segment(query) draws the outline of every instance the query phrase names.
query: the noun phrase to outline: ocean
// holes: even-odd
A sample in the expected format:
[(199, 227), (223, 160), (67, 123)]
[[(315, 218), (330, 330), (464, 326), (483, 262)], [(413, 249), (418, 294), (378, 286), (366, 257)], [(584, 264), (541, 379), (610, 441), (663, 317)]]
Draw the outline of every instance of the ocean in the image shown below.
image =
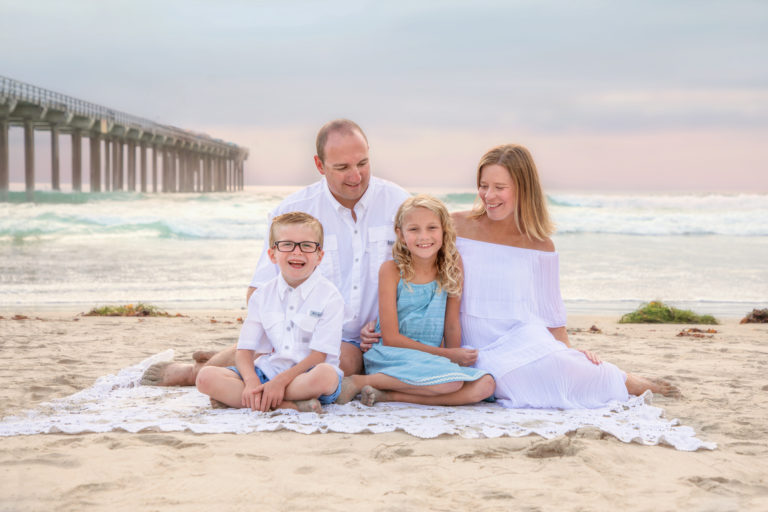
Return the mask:
[[(174, 313), (197, 309), (244, 310), (245, 293), (265, 239), (266, 214), (296, 187), (247, 187), (244, 192), (208, 194), (81, 193), (37, 191), (35, 203), (24, 203), (25, 192), (11, 190), (9, 203), (0, 203), (0, 309), (3, 313), (54, 310), (88, 311), (93, 306), (148, 302)], [(558, 231), (553, 238), (560, 256), (562, 293), (570, 313), (620, 315), (650, 300), (660, 299), (670, 304), (721, 317), (741, 317), (755, 307), (768, 307), (768, 195), (554, 193), (547, 196)], [(448, 191), (436, 194), (454, 211), (472, 208), (474, 191)]]

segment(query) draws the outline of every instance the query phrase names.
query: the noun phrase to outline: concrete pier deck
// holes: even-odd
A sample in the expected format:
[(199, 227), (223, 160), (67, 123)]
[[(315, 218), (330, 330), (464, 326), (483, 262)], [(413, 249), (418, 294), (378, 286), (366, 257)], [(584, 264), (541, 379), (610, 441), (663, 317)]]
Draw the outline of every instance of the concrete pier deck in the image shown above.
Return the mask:
[[(244, 162), (248, 157), (248, 149), (207, 135), (152, 121), (9, 78), (0, 76), (0, 201), (7, 200), (9, 188), (9, 128), (24, 127), (25, 188), (28, 200), (33, 200), (35, 187), (35, 130), (51, 131), (51, 188), (60, 190), (59, 137), (64, 133), (71, 137), (72, 171), (71, 175), (72, 191), (83, 190), (82, 137), (89, 138), (89, 180), (91, 192), (118, 190), (150, 192), (209, 192), (242, 190), (244, 186)], [(151, 183), (148, 178), (148, 153), (151, 153)]]

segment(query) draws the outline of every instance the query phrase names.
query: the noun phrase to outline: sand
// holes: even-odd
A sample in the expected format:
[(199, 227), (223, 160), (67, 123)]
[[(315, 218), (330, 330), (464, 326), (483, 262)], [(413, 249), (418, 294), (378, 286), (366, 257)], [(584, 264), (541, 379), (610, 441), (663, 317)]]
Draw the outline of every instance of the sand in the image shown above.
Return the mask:
[[(198, 435), (186, 432), (16, 436), (0, 438), (0, 510), (203, 510), (219, 506), (237, 510), (654, 510), (768, 510), (768, 346), (768, 325), (739, 324), (737, 319), (727, 320), (711, 338), (676, 337), (685, 325), (618, 325), (615, 318), (581, 316), (568, 319), (575, 346), (592, 350), (625, 370), (668, 378), (683, 389), (683, 399), (656, 397), (653, 404), (695, 429), (699, 438), (719, 444), (715, 451), (680, 452), (669, 447), (626, 444), (590, 428), (548, 441), (537, 436), (473, 440), (450, 436), (425, 441), (400, 432), (381, 434), (302, 434), (284, 431), (234, 435)], [(0, 417), (18, 413), (41, 402), (68, 395), (92, 385), (96, 377), (115, 372), (167, 348), (175, 348), (178, 360), (188, 359), (196, 348), (229, 346), (237, 338), (239, 312), (198, 312), (182, 318), (96, 318), (67, 313), (27, 313), (29, 320), (0, 319)], [(587, 332), (594, 323), (603, 333)]]

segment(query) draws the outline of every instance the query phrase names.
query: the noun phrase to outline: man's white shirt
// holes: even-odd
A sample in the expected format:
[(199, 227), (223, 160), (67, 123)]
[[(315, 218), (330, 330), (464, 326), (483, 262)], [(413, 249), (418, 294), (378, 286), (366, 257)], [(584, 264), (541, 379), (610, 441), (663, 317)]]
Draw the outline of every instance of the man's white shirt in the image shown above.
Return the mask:
[(327, 354), (325, 362), (334, 366), (340, 375), (339, 362), (342, 326), (344, 319), (344, 301), (336, 287), (316, 270), (309, 278), (296, 288), (292, 288), (280, 274), (258, 288), (252, 295), (248, 304), (248, 314), (241, 330), (237, 348), (251, 350), (262, 354), (255, 363), (269, 379), (294, 366), (308, 356), (312, 350)]
[[(324, 258), (317, 269), (339, 289), (346, 305), (343, 339), (359, 341), (360, 331), (364, 324), (378, 317), (378, 274), (381, 264), (392, 257), (391, 251), (395, 238), (393, 223), (398, 208), (409, 195), (404, 189), (388, 181), (371, 176), (368, 188), (353, 209), (358, 222), (353, 219), (351, 210), (343, 206), (333, 197), (324, 178), (284, 199), (277, 208), (268, 214), (268, 227), (273, 217), (292, 211), (301, 211), (311, 214), (322, 223), (324, 230)], [(250, 286), (259, 288), (278, 273), (277, 266), (270, 261), (266, 252), (268, 248), (268, 235)]]

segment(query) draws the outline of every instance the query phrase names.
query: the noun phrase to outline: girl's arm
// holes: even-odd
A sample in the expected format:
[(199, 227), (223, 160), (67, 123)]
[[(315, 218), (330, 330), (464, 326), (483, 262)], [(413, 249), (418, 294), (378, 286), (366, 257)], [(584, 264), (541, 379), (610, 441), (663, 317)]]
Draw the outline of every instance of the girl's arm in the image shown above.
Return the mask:
[(460, 332), (458, 324), (458, 303), (455, 304), (455, 315), (457, 323), (453, 326), (452, 343), (456, 343), (456, 346), (450, 348), (436, 347), (418, 342), (401, 334), (399, 330), (399, 324), (397, 312), (397, 284), (400, 278), (399, 271), (394, 261), (390, 260), (382, 264), (379, 274), (379, 318), (382, 336), (382, 343), (387, 346), (392, 346), (417, 350), (440, 356), (447, 357), (457, 364), (466, 365), (471, 364), (476, 357), (476, 350), (460, 348)]

